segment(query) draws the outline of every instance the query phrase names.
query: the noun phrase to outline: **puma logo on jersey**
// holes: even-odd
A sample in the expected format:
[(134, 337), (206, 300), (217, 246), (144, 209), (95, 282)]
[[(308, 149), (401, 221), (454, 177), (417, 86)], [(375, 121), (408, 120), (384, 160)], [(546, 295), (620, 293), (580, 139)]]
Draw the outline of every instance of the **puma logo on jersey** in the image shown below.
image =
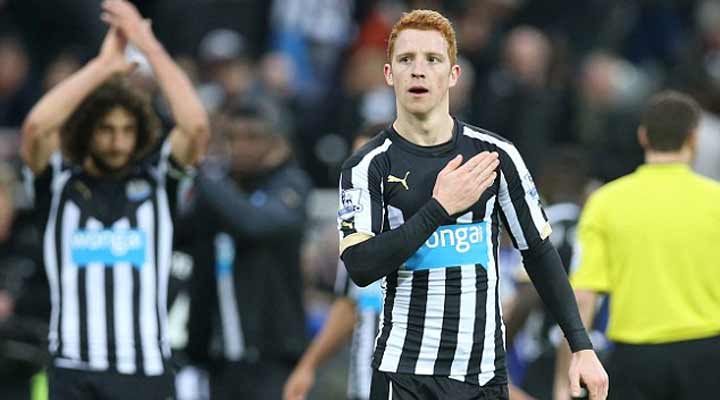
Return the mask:
[(410, 173), (410, 171), (407, 171), (403, 179), (393, 176), (394, 175), (389, 175), (387, 179), (389, 184), (390, 183), (401, 183), (401, 185), (406, 189), (404, 190), (409, 190), (409, 187), (407, 181), (408, 176)]

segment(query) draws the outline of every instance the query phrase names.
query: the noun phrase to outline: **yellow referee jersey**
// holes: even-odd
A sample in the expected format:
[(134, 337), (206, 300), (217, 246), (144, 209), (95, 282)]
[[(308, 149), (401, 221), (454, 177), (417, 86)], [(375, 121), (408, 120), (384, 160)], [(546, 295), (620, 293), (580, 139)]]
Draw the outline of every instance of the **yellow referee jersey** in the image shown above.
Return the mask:
[(720, 334), (720, 184), (695, 174), (685, 164), (647, 164), (638, 168), (636, 172), (605, 185), (591, 196), (581, 216), (578, 229), (579, 248), (571, 281), (575, 289), (587, 289), (610, 294), (610, 317), (607, 335), (611, 340), (633, 344), (663, 343), (701, 338)]

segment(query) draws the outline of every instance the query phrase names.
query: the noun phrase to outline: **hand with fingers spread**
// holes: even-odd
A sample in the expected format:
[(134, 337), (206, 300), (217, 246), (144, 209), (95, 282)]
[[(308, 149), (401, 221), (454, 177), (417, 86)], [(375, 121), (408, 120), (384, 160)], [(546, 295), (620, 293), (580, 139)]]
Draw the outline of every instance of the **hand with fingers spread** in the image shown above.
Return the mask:
[(602, 365), (593, 350), (581, 350), (572, 354), (571, 362), (569, 371), (570, 385), (570, 392), (573, 397), (579, 397), (581, 394), (581, 382), (585, 384), (589, 395), (589, 400), (605, 400), (608, 394), (609, 384), (608, 376)]
[(134, 5), (126, 0), (105, 0), (102, 4), (102, 10), (101, 19), (112, 27), (119, 29), (127, 38), (128, 41), (134, 45), (141, 51), (146, 54), (157, 44), (157, 40), (152, 32), (150, 20), (143, 18)]
[(447, 164), (438, 174), (432, 196), (439, 202), (449, 215), (453, 215), (465, 210), (477, 202), (486, 189), (491, 186), (497, 175), (495, 171), (499, 164), (498, 153), (483, 152), (476, 155), (462, 165), (462, 155), (458, 155)]

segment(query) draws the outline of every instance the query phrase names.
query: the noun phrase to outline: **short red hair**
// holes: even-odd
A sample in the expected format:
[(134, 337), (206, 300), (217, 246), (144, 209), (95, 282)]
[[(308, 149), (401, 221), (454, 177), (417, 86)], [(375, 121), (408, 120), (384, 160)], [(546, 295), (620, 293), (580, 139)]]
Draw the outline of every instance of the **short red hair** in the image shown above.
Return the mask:
[(405, 14), (395, 23), (388, 39), (387, 54), (388, 59), (391, 63), (395, 42), (399, 33), (406, 29), (429, 30), (434, 30), (440, 32), (448, 44), (448, 55), (451, 65), (455, 65), (457, 61), (457, 51), (456, 34), (449, 20), (437, 11), (419, 9)]

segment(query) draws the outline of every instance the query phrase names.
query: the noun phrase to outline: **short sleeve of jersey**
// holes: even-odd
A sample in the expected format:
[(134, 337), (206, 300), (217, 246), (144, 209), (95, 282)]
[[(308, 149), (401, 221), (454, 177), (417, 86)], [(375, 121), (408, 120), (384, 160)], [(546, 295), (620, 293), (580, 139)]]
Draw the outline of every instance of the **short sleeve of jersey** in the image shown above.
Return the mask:
[(173, 158), (171, 151), (171, 143), (168, 136), (157, 149), (146, 158), (145, 163), (152, 169), (159, 184), (165, 187), (168, 197), (168, 203), (174, 215), (178, 207), (184, 203), (184, 195), (191, 186), (194, 169), (190, 167), (184, 167)]
[(63, 161), (61, 153), (58, 151), (52, 154), (46, 168), (40, 174), (35, 174), (27, 167), (23, 167), (23, 179), (26, 191), (33, 204), (34, 209), (39, 213), (43, 215), (49, 211), (52, 194), (63, 171), (67, 170), (70, 167)]
[(504, 142), (499, 145), (500, 169), (498, 199), (505, 225), (509, 232), (515, 247), (520, 250), (527, 250), (538, 245), (549, 236), (552, 230), (542, 207), (539, 195), (531, 175), (518, 151), (512, 144)]
[(383, 224), (382, 176), (378, 166), (372, 154), (368, 154), (360, 160), (357, 164), (343, 168), (340, 180), (340, 191), (339, 208), (337, 216), (337, 221), (341, 241), (351, 235), (358, 233), (374, 236), (381, 233)]
[(571, 272), (571, 284), (576, 289), (586, 289), (601, 292), (608, 292), (610, 287), (608, 270), (609, 264), (606, 236), (603, 226), (602, 206), (594, 194), (587, 203), (582, 213), (578, 226), (576, 247), (573, 257)]

